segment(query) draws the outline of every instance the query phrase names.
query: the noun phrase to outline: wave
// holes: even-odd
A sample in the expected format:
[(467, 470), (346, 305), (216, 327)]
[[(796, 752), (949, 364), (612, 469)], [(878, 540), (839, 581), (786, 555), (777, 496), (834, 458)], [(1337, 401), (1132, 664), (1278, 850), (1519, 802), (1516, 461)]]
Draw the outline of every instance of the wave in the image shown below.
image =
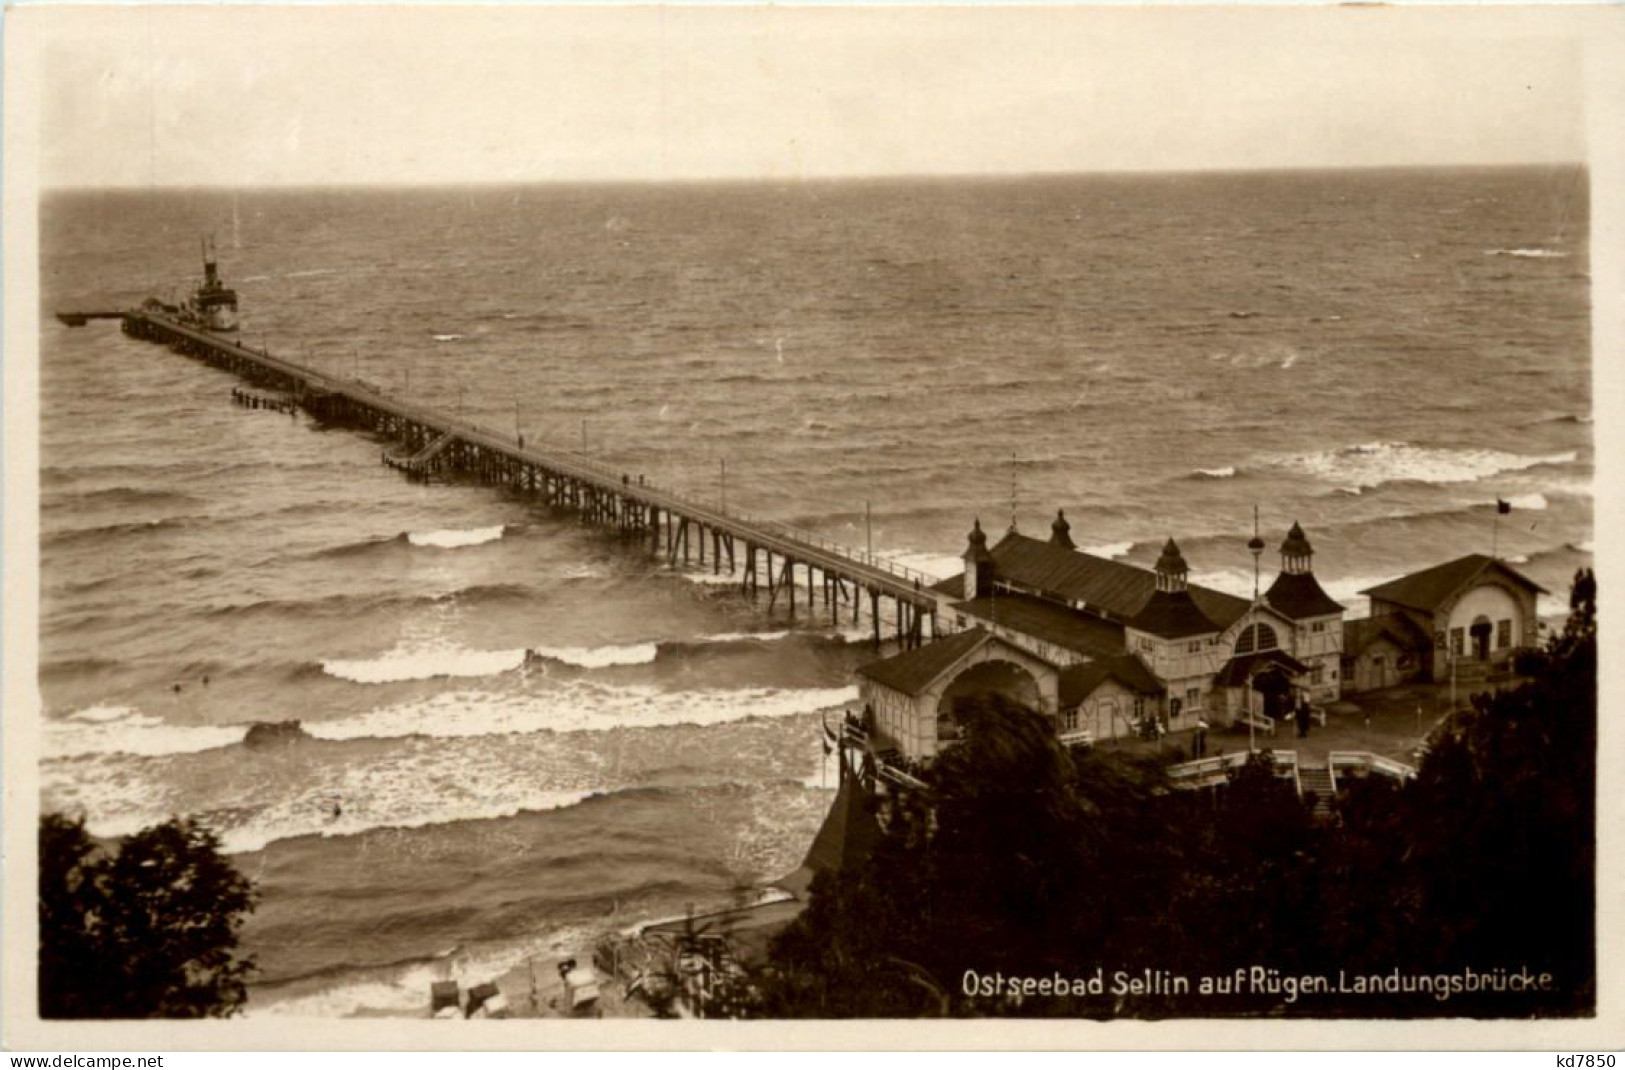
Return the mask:
[(82, 657), (54, 660), (47, 660), (41, 663), (39, 674), (42, 681), (73, 679), (97, 673), (115, 670), (121, 667), (121, 663), (115, 659), (94, 657)]
[(303, 559), (312, 560), (339, 559), (371, 553), (385, 547), (399, 546), (408, 542), (408, 532), (391, 536), (381, 536), (324, 548), (302, 555)]
[(661, 648), (655, 643), (639, 643), (626, 645), (614, 645), (589, 648), (569, 647), (534, 647), (527, 653), (531, 657), (548, 659), (586, 668), (647, 664), (655, 662)]
[(1537, 511), (1548, 509), (1548, 499), (1541, 493), (1532, 493), (1512, 497), (1505, 500), (1515, 509)]
[(1374, 442), (1281, 459), (1281, 466), (1305, 472), (1337, 486), (1341, 491), (1357, 494), (1389, 483), (1410, 482), (1437, 484), (1473, 482), (1507, 472), (1520, 471), (1544, 465), (1568, 464), (1576, 461), (1576, 451), (1537, 455), (1526, 455), (1491, 449), (1424, 448), (1404, 442)]
[(465, 339), (465, 335), (458, 333), (448, 333), (446, 334), (436, 334), (432, 335), (433, 339), (438, 342), (451, 342)]
[(497, 675), (517, 669), (525, 663), (527, 652), (522, 648), (503, 650), (473, 650), (451, 646), (437, 647), (399, 648), (373, 658), (323, 660), (320, 666), (328, 675), (355, 683), (368, 684), (392, 683), (450, 677), (480, 677)]
[(201, 752), (242, 742), (249, 725), (175, 725), (128, 706), (98, 705), (75, 711), (64, 718), (47, 720), (44, 727), (42, 753), (46, 759), (69, 759), (89, 756), (122, 754), (143, 757), (157, 757)]
[[(276, 842), (310, 837), (337, 838), (385, 830), (411, 829), (469, 821), (494, 820), (574, 806), (612, 790), (599, 788), (564, 790), (531, 788), (516, 777), (493, 792), (433, 790), (415, 776), (388, 766), (358, 770), (354, 777), (343, 777), (331, 788), (309, 789), (260, 809), (230, 808), (192, 811), (219, 834), (223, 850), (230, 855), (260, 851)], [(125, 837), (167, 819), (173, 808), (157, 789), (143, 799), (137, 792), (106, 793), (82, 784), (73, 799), (54, 803), (55, 808), (85, 813), (87, 830), (99, 838)], [(458, 771), (473, 781), (479, 776), (475, 770)]]
[(733, 585), (739, 582), (739, 573), (726, 571), (714, 573), (710, 571), (697, 571), (693, 569), (676, 574), (686, 581), (701, 586), (712, 586), (716, 587)]
[(1522, 247), (1510, 249), (1500, 248), (1485, 250), (1485, 255), (1492, 256), (1508, 256), (1521, 258), (1560, 259), (1569, 257), (1569, 253), (1562, 251), (1538, 247)]
[(319, 268), (285, 273), (283, 277), (291, 279), (296, 278), (318, 277), (336, 274), (338, 269), (326, 268)]
[(938, 579), (944, 579), (964, 571), (964, 561), (960, 555), (903, 550), (892, 552), (882, 552), (879, 556), (883, 559)]
[(171, 517), (164, 518), (61, 530), (42, 535), (40, 545), (42, 549), (63, 548), (90, 542), (171, 531), (181, 528), (189, 521), (206, 518), (194, 517)]
[(505, 525), (469, 529), (447, 529), (407, 533), (406, 538), (411, 545), (420, 547), (457, 548), (478, 545), (501, 539), (507, 530)]
[(379, 594), (369, 596), (345, 593), (309, 599), (273, 599), (208, 607), (202, 611), (207, 616), (225, 618), (257, 616), (280, 616), (322, 619), (354, 616), (365, 612), (451, 604), (481, 606), (528, 601), (537, 597), (535, 589), (517, 584), (479, 584), (434, 594)]
[(786, 630), (776, 631), (715, 633), (701, 637), (699, 642), (725, 644), (755, 642), (759, 643), (780, 641), (794, 635), (808, 634), (808, 633)]
[(1190, 473), (1190, 478), (1203, 479), (1227, 479), (1235, 477), (1237, 473), (1236, 466), (1229, 465), (1210, 469), (1199, 468)]
[(531, 960), (555, 960), (593, 946), (609, 932), (595, 927), (571, 925), (551, 930), (549, 934), (497, 947), (465, 948), (459, 944), (434, 955), (419, 956), (397, 963), (337, 967), (324, 973), (328, 983), (313, 986), (311, 976), (250, 985), (251, 998), (244, 1010), (244, 1018), (344, 1018), (366, 1013), (398, 1017), (422, 1016), (430, 984), (451, 979), (464, 988), (497, 979)]
[(1122, 541), (1083, 548), (1084, 553), (1103, 558), (1113, 559), (1125, 556), (1131, 552), (1135, 545), (1134, 541)]
[(178, 505), (194, 507), (202, 503), (197, 497), (183, 492), (125, 486), (111, 487), (77, 492), (69, 491), (48, 495), (52, 500), (47, 503), (50, 508), (75, 509), (97, 506), (137, 507)]
[(854, 642), (869, 638), (863, 629), (809, 630), (757, 632), (732, 632), (704, 635), (696, 638), (581, 647), (538, 646), (527, 649), (473, 650), (449, 645), (402, 647), (371, 658), (323, 660), (319, 668), (327, 675), (362, 684), (394, 683), (439, 678), (495, 676), (508, 673), (533, 660), (554, 661), (586, 669), (647, 665), (666, 657), (687, 657), (706, 649), (728, 646), (752, 646), (796, 636), (816, 641)]
[(315, 738), (333, 740), (412, 737), (447, 738), (544, 732), (576, 732), (689, 725), (703, 726), (747, 719), (784, 717), (839, 707), (856, 701), (856, 687), (797, 689), (758, 688), (669, 691), (650, 686), (613, 686), (589, 680), (576, 680), (542, 693), (501, 695), (484, 692), (444, 693), (425, 699), (338, 720), (307, 722), (304, 727)]

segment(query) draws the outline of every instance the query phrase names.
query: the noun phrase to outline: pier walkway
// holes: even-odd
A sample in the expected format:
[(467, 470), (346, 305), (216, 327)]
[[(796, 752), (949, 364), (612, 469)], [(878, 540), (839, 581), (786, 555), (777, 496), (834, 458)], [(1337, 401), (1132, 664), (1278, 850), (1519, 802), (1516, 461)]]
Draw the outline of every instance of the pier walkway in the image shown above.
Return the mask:
[(770, 613), (782, 601), (793, 619), (797, 610), (798, 565), (806, 571), (806, 611), (816, 611), (814, 574), (820, 577), (823, 606), (834, 624), (849, 613), (855, 626), (867, 600), (875, 642), (882, 640), (882, 601), (891, 601), (896, 638), (908, 648), (938, 635), (937, 600), (930, 588), (937, 578), (775, 521), (732, 513), (720, 505), (684, 498), (582, 454), (522, 440), (387, 394), (366, 384), (330, 376), (152, 309), (145, 308), (120, 314), (125, 335), (169, 346), (171, 350), (242, 376), (261, 387), (286, 393), (319, 420), (363, 429), (400, 444), (382, 460), (415, 479), (450, 470), (536, 495), (550, 506), (575, 509), (585, 522), (613, 529), (623, 537), (640, 539), (672, 565), (710, 562), (715, 573), (739, 574), (742, 592), (754, 599), (765, 589)]

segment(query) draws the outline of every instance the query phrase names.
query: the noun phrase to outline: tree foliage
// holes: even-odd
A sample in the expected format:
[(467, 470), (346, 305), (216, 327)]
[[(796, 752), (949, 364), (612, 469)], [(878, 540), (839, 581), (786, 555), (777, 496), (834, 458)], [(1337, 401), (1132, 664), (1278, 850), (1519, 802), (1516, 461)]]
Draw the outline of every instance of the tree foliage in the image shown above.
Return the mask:
[[(926, 770), (929, 793), (890, 802), (885, 835), (868, 864), (816, 879), (807, 910), (773, 942), (759, 1011), (770, 1016), (1024, 1015), (1143, 1016), (1247, 1013), (1378, 1016), (1580, 1014), (1595, 1006), (1595, 579), (1585, 570), (1576, 577), (1568, 627), (1521, 667), (1530, 681), (1509, 693), (1480, 697), (1436, 734), (1414, 782), (1356, 778), (1340, 785), (1334, 822), (1318, 822), (1266, 753), (1253, 756), (1225, 788), (1173, 793), (1157, 767), (1098, 753), (1073, 759), (1037, 714), (996, 697), (961, 713), (967, 736)], [(1557, 979), (1550, 992), (1453, 996), (1448, 1004), (1412, 994), (1274, 1002), (1251, 995), (1147, 994), (1129, 1004), (1114, 994), (991, 998), (966, 996), (961, 982), (966, 970), (1029, 977), (1164, 969), (1188, 976), (1217, 976), (1256, 965), (1300, 975), (1418, 973), (1525, 968)]]
[(49, 813), (42, 820), (40, 835), (40, 1014), (48, 1018), (163, 1018), (227, 1017), (246, 1001), (246, 979), (253, 969), (252, 959), (236, 955), (240, 926), (257, 901), (252, 885), (221, 855), (216, 834), (193, 819), (175, 818), (126, 838), (115, 852), (100, 851), (80, 821)]

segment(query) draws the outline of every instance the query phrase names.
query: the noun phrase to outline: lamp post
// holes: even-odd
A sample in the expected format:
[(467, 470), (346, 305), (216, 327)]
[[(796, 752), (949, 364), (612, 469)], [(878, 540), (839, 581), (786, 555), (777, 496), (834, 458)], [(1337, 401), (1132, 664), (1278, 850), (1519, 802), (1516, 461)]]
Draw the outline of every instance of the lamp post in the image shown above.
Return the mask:
[[(1260, 573), (1260, 561), (1265, 545), (1259, 533), (1258, 505), (1254, 505), (1254, 532), (1247, 545), (1254, 562), (1254, 574), (1253, 605), (1250, 610), (1256, 610), (1259, 599)], [(1247, 706), (1249, 733), (1249, 753), (1255, 752), (1255, 713), (1252, 698), (1257, 671), (1256, 662), (1254, 668), (1250, 669), (1247, 676)]]
[(1247, 706), (1249, 734), (1249, 755), (1256, 751), (1255, 743), (1255, 719), (1254, 702), (1252, 696), (1255, 692), (1254, 684), (1257, 673), (1256, 668), (1249, 670), (1247, 677)]

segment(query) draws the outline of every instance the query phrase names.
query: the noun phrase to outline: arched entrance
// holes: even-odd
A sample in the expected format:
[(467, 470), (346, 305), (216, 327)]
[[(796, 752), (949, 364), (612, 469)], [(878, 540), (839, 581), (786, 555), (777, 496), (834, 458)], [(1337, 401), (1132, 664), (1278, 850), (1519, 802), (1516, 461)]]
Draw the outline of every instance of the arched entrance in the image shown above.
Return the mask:
[(1490, 656), (1490, 646), (1493, 626), (1490, 620), (1485, 615), (1479, 615), (1474, 620), (1469, 629), (1469, 634), (1472, 640), (1472, 655), (1476, 660), (1487, 661)]
[(996, 694), (1034, 709), (1042, 709), (1040, 685), (1028, 670), (1010, 661), (994, 659), (973, 665), (953, 680), (939, 699), (937, 710), (937, 740), (939, 748), (956, 741), (963, 736), (963, 727), (956, 713), (960, 706), (991, 694)]
[(1261, 695), (1264, 715), (1280, 721), (1289, 712), (1292, 684), (1285, 672), (1280, 667), (1272, 667), (1256, 673), (1251, 680), (1251, 688)]

